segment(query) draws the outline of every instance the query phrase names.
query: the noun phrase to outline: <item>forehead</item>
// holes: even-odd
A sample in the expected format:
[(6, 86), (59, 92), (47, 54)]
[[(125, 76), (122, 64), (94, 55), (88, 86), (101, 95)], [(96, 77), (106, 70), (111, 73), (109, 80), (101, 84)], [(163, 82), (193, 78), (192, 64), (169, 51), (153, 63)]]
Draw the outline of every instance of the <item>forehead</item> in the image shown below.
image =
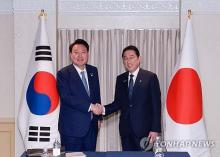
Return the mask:
[(76, 44), (73, 46), (73, 50), (83, 50), (87, 51), (87, 48), (82, 44)]
[(136, 56), (137, 56), (135, 51), (133, 50), (127, 50), (124, 52), (124, 56), (123, 57)]

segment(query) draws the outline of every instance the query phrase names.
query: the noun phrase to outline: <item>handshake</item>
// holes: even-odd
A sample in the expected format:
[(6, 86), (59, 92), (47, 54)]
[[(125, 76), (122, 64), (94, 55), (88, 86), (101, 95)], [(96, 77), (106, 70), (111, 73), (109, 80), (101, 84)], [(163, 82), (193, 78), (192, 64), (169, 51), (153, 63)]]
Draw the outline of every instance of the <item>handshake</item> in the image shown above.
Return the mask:
[(100, 104), (96, 103), (97, 104), (91, 104), (90, 108), (91, 106), (90, 111), (94, 113), (93, 114), (97, 115), (101, 115), (105, 113), (104, 110), (105, 112), (104, 106)]

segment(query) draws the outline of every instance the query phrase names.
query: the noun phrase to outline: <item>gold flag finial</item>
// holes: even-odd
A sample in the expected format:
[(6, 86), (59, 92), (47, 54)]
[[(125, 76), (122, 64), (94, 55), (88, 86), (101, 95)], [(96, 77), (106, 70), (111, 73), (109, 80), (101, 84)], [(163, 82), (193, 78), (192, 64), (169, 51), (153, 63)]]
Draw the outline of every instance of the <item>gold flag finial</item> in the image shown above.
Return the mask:
[(41, 12), (39, 13), (39, 17), (44, 16), (46, 17), (47, 15), (44, 10), (45, 9), (41, 9)]
[(192, 14), (192, 10), (190, 8), (188, 11), (188, 18), (191, 19)]

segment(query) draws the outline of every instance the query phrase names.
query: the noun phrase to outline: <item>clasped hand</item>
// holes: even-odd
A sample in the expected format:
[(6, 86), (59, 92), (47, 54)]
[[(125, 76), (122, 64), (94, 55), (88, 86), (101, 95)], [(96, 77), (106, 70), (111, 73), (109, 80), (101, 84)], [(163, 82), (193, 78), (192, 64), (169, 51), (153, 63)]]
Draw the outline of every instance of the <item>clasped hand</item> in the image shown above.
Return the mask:
[(104, 108), (104, 106), (100, 104), (96, 103), (97, 104), (92, 104), (91, 107), (91, 111), (94, 113), (92, 114), (99, 115), (103, 114)]

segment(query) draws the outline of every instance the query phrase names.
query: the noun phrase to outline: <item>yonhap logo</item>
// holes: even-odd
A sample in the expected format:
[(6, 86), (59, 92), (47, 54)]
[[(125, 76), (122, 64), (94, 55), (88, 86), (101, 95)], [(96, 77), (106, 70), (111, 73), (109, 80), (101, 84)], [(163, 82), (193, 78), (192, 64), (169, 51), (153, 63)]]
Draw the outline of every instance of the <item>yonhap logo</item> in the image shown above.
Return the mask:
[(153, 147), (153, 142), (150, 142), (150, 137), (145, 137), (143, 138), (142, 138), (140, 142), (140, 146), (143, 151), (148, 151), (152, 149)]

